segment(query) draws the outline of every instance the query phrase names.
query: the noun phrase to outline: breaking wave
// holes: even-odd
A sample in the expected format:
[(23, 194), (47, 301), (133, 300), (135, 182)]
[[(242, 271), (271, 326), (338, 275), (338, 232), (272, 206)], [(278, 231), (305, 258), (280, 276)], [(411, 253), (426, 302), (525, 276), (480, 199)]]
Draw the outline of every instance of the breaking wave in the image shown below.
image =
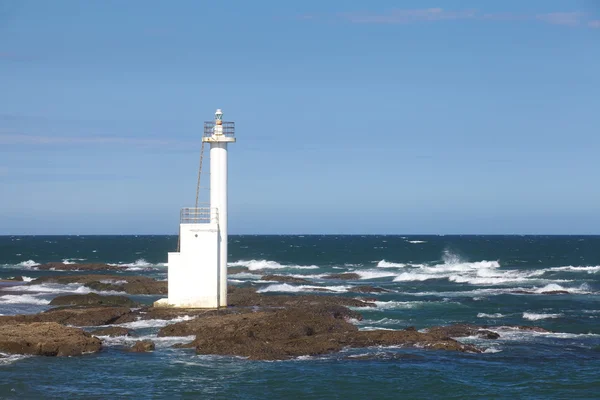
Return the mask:
[(524, 312), (523, 315), (523, 319), (534, 321), (546, 319), (553, 319), (562, 317), (562, 314), (550, 314), (536, 313)]
[(43, 299), (30, 295), (25, 294), (23, 295), (6, 295), (0, 296), (0, 304), (23, 304), (44, 305), (48, 305), (50, 302), (50, 300)]
[(275, 261), (265, 260), (240, 260), (232, 263), (228, 263), (228, 267), (245, 267), (252, 271), (258, 270), (269, 269), (318, 269), (319, 267), (315, 265), (304, 266), (298, 265), (284, 265), (279, 263)]
[(292, 285), (285, 283), (281, 284), (273, 284), (257, 290), (258, 293), (275, 292), (317, 292), (325, 290), (325, 291), (338, 292), (338, 293), (345, 292), (352, 287), (348, 286), (323, 286), (301, 285)]

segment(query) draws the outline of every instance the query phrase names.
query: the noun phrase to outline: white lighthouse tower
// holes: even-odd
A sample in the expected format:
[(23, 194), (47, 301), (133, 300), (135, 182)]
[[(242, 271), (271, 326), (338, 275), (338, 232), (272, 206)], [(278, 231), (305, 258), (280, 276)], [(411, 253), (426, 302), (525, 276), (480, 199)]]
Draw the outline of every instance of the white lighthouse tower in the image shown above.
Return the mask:
[(154, 306), (190, 308), (215, 308), (227, 306), (227, 297), (228, 215), (227, 211), (228, 201), (227, 185), (228, 177), (228, 162), (227, 145), (236, 141), (234, 123), (222, 121), (223, 112), (219, 109), (215, 112), (215, 121), (204, 122), (204, 134), (202, 141), (210, 144), (210, 205), (203, 207), (182, 208), (180, 216), (179, 247), (178, 251), (168, 253), (168, 298), (156, 301)]

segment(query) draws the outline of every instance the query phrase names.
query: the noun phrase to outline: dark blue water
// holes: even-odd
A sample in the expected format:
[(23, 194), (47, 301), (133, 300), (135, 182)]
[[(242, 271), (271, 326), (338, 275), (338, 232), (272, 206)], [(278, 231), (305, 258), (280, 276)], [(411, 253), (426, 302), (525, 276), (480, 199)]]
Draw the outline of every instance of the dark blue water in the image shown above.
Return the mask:
[[(139, 338), (109, 338), (100, 354), (68, 358), (14, 357), (0, 358), (0, 398), (315, 398), (597, 398), (600, 387), (600, 236), (301, 236), (230, 236), (230, 265), (248, 267), (248, 272), (229, 275), (231, 285), (254, 285), (263, 293), (308, 293), (323, 286), (343, 296), (357, 296), (348, 291), (350, 286), (367, 284), (386, 288), (392, 292), (375, 295), (377, 308), (362, 311), (365, 320), (356, 322), (360, 329), (396, 329), (414, 326), (418, 328), (460, 322), (494, 325), (501, 336), (498, 340), (459, 339), (486, 349), (485, 354), (466, 354), (416, 349), (388, 348), (357, 349), (320, 357), (302, 357), (292, 361), (260, 362), (228, 357), (196, 356), (193, 351), (169, 348), (183, 338), (156, 339), (156, 330), (170, 322), (157, 320), (129, 325), (142, 337), (156, 340), (158, 350), (149, 354), (124, 353), (123, 348)], [(113, 263), (129, 267), (121, 274), (141, 274), (166, 279), (166, 252), (176, 250), (177, 238), (173, 236), (52, 236), (44, 237), (0, 237), (0, 279), (18, 275), (28, 278), (69, 272), (36, 271), (34, 264), (52, 261)], [(88, 289), (76, 284), (68, 286), (32, 285), (27, 293), (0, 290), (0, 314), (33, 313), (47, 309), (50, 298), (66, 292), (83, 293)], [(312, 281), (309, 285), (292, 285), (260, 281), (261, 275), (268, 273), (302, 276)], [(322, 279), (324, 274), (356, 271), (362, 279), (351, 281)], [(541, 326), (553, 332), (544, 334), (515, 330), (512, 325)], [(155, 301), (156, 296), (139, 296), (145, 302)], [(373, 359), (352, 358), (369, 353)]]

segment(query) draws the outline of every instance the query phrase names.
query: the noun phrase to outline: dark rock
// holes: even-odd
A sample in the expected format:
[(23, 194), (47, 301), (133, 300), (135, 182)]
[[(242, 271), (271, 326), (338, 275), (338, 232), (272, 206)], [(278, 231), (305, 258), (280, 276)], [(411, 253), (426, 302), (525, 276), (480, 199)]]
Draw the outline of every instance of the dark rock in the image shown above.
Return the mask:
[(264, 295), (256, 293), (256, 289), (249, 287), (242, 288), (230, 287), (230, 291), (228, 297), (228, 305), (238, 307), (283, 307), (302, 306), (310, 308), (316, 305), (337, 305), (349, 307), (375, 307), (375, 304), (348, 297), (324, 295), (288, 295), (268, 294)]
[(350, 292), (361, 293), (379, 293), (390, 292), (387, 290), (382, 288), (366, 285), (362, 285), (360, 286), (356, 286), (349, 289)]
[(72, 264), (67, 264), (59, 262), (52, 262), (44, 264), (34, 266), (39, 270), (46, 270), (69, 271), (109, 271), (122, 270), (126, 268), (102, 263), (94, 263), (80, 264), (76, 263)]
[(20, 282), (24, 281), (24, 280), (23, 276), (16, 276), (14, 277), (6, 279), (10, 281), (15, 281)]
[(457, 324), (453, 325), (428, 328), (427, 333), (438, 338), (454, 338), (461, 337), (476, 336), (487, 339), (496, 339), (500, 337), (498, 333), (488, 330), (483, 329), (477, 326), (466, 324)]
[(129, 308), (125, 307), (62, 307), (48, 310), (39, 314), (29, 315), (0, 316), (0, 325), (22, 323), (45, 322), (56, 322), (64, 325), (83, 326), (92, 326), (107, 325), (112, 323), (120, 317), (131, 312)]
[(112, 337), (125, 336), (133, 336), (131, 330), (121, 327), (108, 327), (100, 329), (90, 332), (94, 335), (99, 336), (108, 336)]
[(276, 275), (266, 275), (261, 278), (261, 280), (266, 281), (275, 281), (287, 283), (308, 284), (312, 282), (306, 279), (288, 276)]
[(249, 269), (246, 267), (228, 267), (228, 274), (232, 274), (245, 273), (249, 272)]
[(167, 281), (158, 281), (149, 277), (139, 276), (94, 275), (70, 275), (68, 276), (46, 276), (38, 278), (27, 284), (34, 285), (44, 283), (53, 283), (62, 284), (79, 283), (94, 290), (101, 291), (116, 291), (125, 292), (129, 294), (167, 294)]
[(551, 291), (545, 291), (541, 292), (541, 294), (546, 295), (557, 295), (570, 294), (570, 292), (565, 290), (553, 290)]
[(112, 306), (135, 307), (137, 303), (125, 296), (99, 295), (95, 293), (88, 293), (90, 294), (78, 295), (80, 294), (59, 296), (53, 299), (50, 303), (50, 305), (63, 306), (67, 305), (78, 306)]
[(132, 347), (128, 349), (131, 352), (150, 352), (155, 350), (155, 343), (150, 340), (142, 340), (135, 342), (135, 343)]
[(360, 275), (356, 273), (339, 273), (335, 274), (330, 274), (322, 277), (325, 279), (331, 279), (350, 280), (356, 280), (360, 279)]
[(100, 351), (102, 345), (99, 339), (80, 329), (64, 326), (57, 323), (49, 322), (35, 323), (0, 324), (0, 351), (13, 354), (21, 354), (51, 356), (71, 356), (80, 355), (86, 353), (92, 353)]

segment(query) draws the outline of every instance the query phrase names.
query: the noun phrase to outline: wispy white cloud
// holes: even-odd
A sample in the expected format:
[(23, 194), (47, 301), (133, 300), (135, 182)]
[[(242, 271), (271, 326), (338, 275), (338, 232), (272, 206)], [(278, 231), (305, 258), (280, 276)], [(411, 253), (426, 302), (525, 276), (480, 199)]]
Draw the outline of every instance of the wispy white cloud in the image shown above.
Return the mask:
[(588, 26), (592, 28), (600, 29), (600, 20), (593, 20), (588, 22)]
[(576, 11), (574, 12), (557, 12), (541, 14), (536, 15), (536, 19), (547, 23), (555, 25), (572, 26), (577, 26), (581, 24), (586, 15), (585, 13)]
[(554, 25), (573, 27), (582, 26), (588, 26), (594, 28), (598, 27), (600, 21), (595, 20), (591, 20), (589, 14), (581, 11), (552, 12), (548, 13), (532, 14), (502, 13), (484, 13), (480, 11), (472, 9), (458, 10), (448, 10), (441, 8), (426, 8), (422, 9), (394, 9), (383, 12), (364, 12), (342, 13), (337, 14), (337, 17), (352, 23), (375, 24), (404, 24), (420, 22), (470, 20), (513, 21), (522, 21), (541, 22)]
[(474, 10), (469, 10), (451, 11), (440, 8), (430, 8), (426, 9), (396, 9), (385, 13), (375, 14), (353, 13), (343, 13), (339, 15), (353, 23), (407, 23), (419, 21), (436, 21), (475, 18), (478, 13)]
[(125, 145), (150, 146), (162, 146), (174, 143), (166, 140), (147, 138), (116, 137), (106, 136), (75, 137), (75, 136), (48, 136), (17, 134), (8, 134), (0, 133), (0, 145), (90, 145), (106, 144)]

